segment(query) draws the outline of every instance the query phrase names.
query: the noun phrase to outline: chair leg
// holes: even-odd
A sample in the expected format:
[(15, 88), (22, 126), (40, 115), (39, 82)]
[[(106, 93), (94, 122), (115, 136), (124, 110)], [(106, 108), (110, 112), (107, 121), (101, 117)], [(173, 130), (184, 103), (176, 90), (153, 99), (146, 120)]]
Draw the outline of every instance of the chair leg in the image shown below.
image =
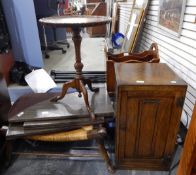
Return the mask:
[(11, 141), (6, 141), (5, 156), (5, 166), (8, 167), (9, 167), (9, 166), (11, 163), (12, 151), (13, 147), (12, 146), (13, 142)]
[(96, 139), (97, 142), (102, 156), (104, 159), (106, 163), (108, 171), (111, 173), (114, 173), (114, 169), (110, 160), (107, 152), (104, 145), (104, 140), (102, 139)]
[(169, 170), (169, 171), (168, 175), (171, 175), (172, 171), (179, 165), (180, 160), (178, 160), (178, 162), (172, 166)]

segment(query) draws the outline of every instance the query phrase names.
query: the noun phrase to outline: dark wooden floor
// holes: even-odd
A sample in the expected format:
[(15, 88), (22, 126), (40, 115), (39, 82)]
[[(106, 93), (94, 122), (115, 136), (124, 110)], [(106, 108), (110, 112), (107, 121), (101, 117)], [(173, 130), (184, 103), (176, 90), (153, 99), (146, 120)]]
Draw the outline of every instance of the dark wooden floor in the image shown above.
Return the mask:
[[(38, 142), (21, 141), (17, 141), (15, 144), (12, 159), (11, 164), (8, 168), (3, 170), (2, 175), (107, 175), (109, 174), (107, 170), (104, 162), (98, 151), (95, 142), (85, 142), (81, 144), (73, 143), (60, 144), (48, 143), (41, 144)], [(150, 171), (121, 170), (117, 170), (113, 175), (168, 175), (168, 172)], [(176, 155), (174, 159), (174, 164), (179, 159), (179, 155), (182, 149), (179, 147), (176, 152)], [(114, 160), (113, 148), (111, 146), (107, 146), (108, 150), (110, 150), (110, 154), (113, 160)], [(171, 175), (175, 175), (176, 169), (174, 169)], [(82, 155), (87, 155), (87, 157), (83, 157), (79, 156), (82, 152)], [(69, 155), (77, 155), (77, 157), (71, 156)], [(46, 154), (44, 153), (54, 153), (52, 154)]]

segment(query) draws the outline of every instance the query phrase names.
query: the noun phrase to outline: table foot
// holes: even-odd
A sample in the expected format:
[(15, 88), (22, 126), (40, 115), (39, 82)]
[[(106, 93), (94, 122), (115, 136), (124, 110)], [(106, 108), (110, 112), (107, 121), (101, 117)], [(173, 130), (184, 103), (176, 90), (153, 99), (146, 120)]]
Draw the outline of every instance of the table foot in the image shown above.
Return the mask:
[(98, 92), (99, 90), (99, 88), (93, 88), (92, 85), (92, 81), (89, 79), (83, 79), (83, 84), (88, 86), (89, 89), (93, 92)]
[[(65, 83), (64, 84), (62, 90), (61, 95), (53, 98), (53, 99), (50, 100), (53, 102), (57, 102), (59, 100), (63, 99), (66, 94), (68, 89), (71, 88), (72, 88), (76, 89), (79, 93), (78, 97), (79, 96), (80, 98), (83, 94), (83, 97), (87, 110), (90, 115), (93, 121), (95, 119), (95, 115), (92, 110), (89, 104), (88, 97), (88, 93), (83, 82), (83, 80), (73, 79), (75, 80)], [(94, 92), (96, 92), (100, 89), (96, 88), (97, 89), (99, 89)], [(89, 80), (86, 81), (89, 82)]]
[(81, 79), (80, 82), (80, 90), (83, 95), (84, 101), (87, 109), (93, 121), (95, 118), (95, 114), (93, 113), (89, 104), (88, 98), (88, 94), (84, 84), (83, 85), (83, 81)]
[(101, 139), (96, 139), (97, 142), (100, 150), (100, 152), (102, 155), (106, 163), (108, 171), (109, 171), (109, 173), (113, 174), (115, 171), (113, 165), (112, 167), (112, 162), (111, 161), (104, 145), (104, 141), (103, 138)]
[(11, 140), (7, 140), (9, 141), (6, 141), (5, 156), (5, 161), (4, 159), (5, 163), (5, 167), (8, 168), (11, 164), (11, 159), (12, 155), (13, 145), (12, 146), (13, 142)]
[[(76, 85), (75, 80), (72, 80), (72, 81), (64, 83), (62, 89), (61, 95), (53, 98), (53, 99), (50, 100), (53, 102), (57, 102), (59, 100), (63, 99), (66, 94), (68, 89), (71, 88), (75, 88), (76, 90)], [(80, 91), (79, 94), (81, 93)]]

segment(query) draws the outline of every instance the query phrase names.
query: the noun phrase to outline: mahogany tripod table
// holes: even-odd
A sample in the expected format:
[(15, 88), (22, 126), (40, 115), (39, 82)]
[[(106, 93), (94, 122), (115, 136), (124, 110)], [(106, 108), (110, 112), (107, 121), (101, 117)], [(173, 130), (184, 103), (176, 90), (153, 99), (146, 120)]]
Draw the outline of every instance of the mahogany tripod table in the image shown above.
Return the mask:
[(99, 90), (98, 88), (94, 88), (92, 87), (92, 83), (90, 79), (85, 79), (82, 74), (83, 64), (81, 61), (81, 55), (80, 51), (82, 38), (80, 34), (82, 26), (83, 27), (94, 27), (99, 25), (103, 25), (108, 23), (112, 20), (111, 19), (110, 17), (102, 16), (53, 16), (51, 17), (43, 18), (39, 20), (40, 23), (45, 26), (60, 27), (71, 27), (73, 32), (72, 40), (73, 40), (75, 48), (75, 59), (76, 61), (74, 65), (76, 72), (74, 80), (64, 83), (62, 89), (61, 95), (54, 98), (52, 101), (56, 102), (61, 99), (66, 95), (68, 88), (72, 88), (76, 89), (79, 93), (79, 97), (83, 96), (86, 107), (92, 119), (95, 119), (95, 116), (89, 104), (88, 97), (87, 89), (85, 87), (86, 84), (90, 90), (94, 92), (98, 92)]

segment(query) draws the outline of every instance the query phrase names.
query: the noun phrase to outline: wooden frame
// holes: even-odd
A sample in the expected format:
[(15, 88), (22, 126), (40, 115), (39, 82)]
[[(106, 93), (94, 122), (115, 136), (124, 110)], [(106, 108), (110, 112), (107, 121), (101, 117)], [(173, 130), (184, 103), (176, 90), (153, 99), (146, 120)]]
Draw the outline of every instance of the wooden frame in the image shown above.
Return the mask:
[(161, 28), (174, 35), (179, 37), (181, 33), (181, 31), (183, 20), (186, 3), (186, 0), (160, 0), (159, 3), (159, 19), (158, 23), (160, 27)]
[(127, 28), (123, 45), (123, 51), (127, 51), (129, 52), (133, 49), (134, 43), (138, 34), (138, 30), (140, 25), (141, 25), (141, 22), (144, 11), (143, 7), (142, 9), (133, 9), (132, 12)]
[(180, 163), (178, 167), (177, 174), (178, 175), (195, 175), (196, 173), (196, 105), (195, 105), (192, 116), (190, 124), (186, 137), (185, 141), (184, 146), (180, 160)]
[(131, 53), (135, 52), (135, 51), (139, 36), (142, 30), (143, 24), (145, 20), (146, 12), (147, 14), (147, 9), (149, 4), (149, 0), (133, 0), (133, 5), (130, 17), (125, 36), (126, 36), (124, 40), (123, 45), (121, 51), (122, 52), (131, 52)]
[(119, 18), (118, 20), (119, 14), (119, 4), (116, 2), (114, 3), (113, 4), (112, 19), (111, 32), (112, 34), (116, 33), (118, 25), (118, 22)]

